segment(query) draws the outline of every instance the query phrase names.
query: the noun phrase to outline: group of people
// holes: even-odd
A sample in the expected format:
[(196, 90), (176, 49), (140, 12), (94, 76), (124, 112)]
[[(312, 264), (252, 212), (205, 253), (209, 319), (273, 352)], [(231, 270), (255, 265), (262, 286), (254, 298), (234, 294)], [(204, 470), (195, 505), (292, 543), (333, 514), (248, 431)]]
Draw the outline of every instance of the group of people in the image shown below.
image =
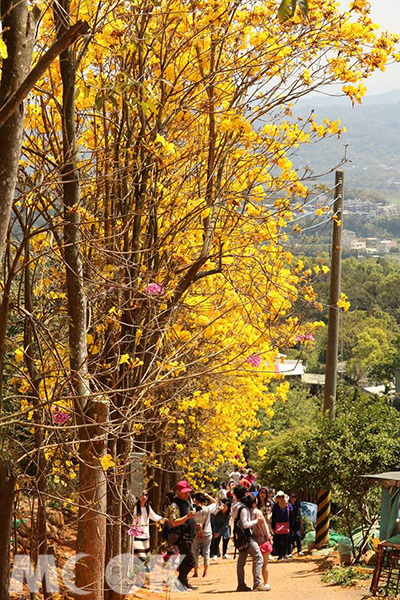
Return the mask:
[[(197, 589), (188, 579), (191, 570), (195, 578), (199, 576), (199, 558), (201, 553), (203, 560), (203, 578), (207, 575), (211, 556), (215, 561), (220, 555), (224, 559), (230, 559), (227, 552), (229, 543), (233, 536), (235, 551), (238, 555), (237, 566), (237, 591), (266, 591), (270, 589), (268, 578), (268, 562), (272, 553), (279, 560), (291, 558), (294, 547), (301, 556), (301, 520), (300, 503), (293, 492), (289, 497), (282, 491), (275, 492), (263, 486), (256, 489), (256, 476), (252, 471), (245, 473), (236, 468), (230, 475), (227, 483), (222, 483), (215, 498), (209, 494), (201, 491), (194, 493), (188, 482), (184, 480), (177, 484), (175, 493), (171, 492), (166, 500), (163, 516), (156, 514), (149, 505), (147, 491), (138, 500), (135, 510), (138, 525), (134, 534), (134, 554), (142, 560), (146, 559), (150, 550), (149, 520), (163, 523), (163, 536), (167, 544), (166, 559), (177, 552), (183, 557), (178, 568), (178, 577), (183, 591)], [(253, 588), (248, 587), (245, 582), (244, 567), (249, 554), (253, 562)]]

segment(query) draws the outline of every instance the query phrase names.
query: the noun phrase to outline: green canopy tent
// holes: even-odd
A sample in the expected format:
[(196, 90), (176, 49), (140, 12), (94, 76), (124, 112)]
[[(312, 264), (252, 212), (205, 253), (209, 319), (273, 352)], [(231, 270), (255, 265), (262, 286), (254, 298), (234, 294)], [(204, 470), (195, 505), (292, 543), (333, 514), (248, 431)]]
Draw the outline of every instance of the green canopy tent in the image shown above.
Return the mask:
[(388, 472), (379, 474), (367, 475), (363, 476), (374, 481), (382, 486), (381, 512), (380, 515), (380, 540), (389, 542), (395, 544), (400, 544), (400, 471), (395, 472)]
[(377, 561), (370, 590), (373, 596), (378, 596), (384, 598), (389, 597), (398, 597), (400, 582), (400, 471), (396, 472), (389, 472), (363, 476), (382, 486), (382, 494), (380, 520), (380, 540)]

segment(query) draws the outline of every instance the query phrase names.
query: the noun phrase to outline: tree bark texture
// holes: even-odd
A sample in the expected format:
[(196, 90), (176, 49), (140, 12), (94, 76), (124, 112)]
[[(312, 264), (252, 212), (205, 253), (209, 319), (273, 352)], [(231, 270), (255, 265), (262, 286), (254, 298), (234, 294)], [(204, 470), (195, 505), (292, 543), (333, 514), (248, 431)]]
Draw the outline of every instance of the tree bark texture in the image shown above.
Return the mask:
[[(43, 420), (43, 408), (40, 407), (41, 401), (39, 393), (40, 376), (37, 371), (35, 365), (35, 354), (34, 350), (35, 342), (34, 327), (31, 318), (33, 312), (32, 297), (32, 290), (30, 266), (30, 246), (28, 240), (25, 246), (24, 287), (24, 300), (26, 312), (24, 327), (24, 337), (25, 361), (29, 374), (31, 389), (31, 393), (35, 409), (34, 414), (34, 420), (37, 425), (34, 433), (36, 452), (36, 481), (38, 500), (36, 523), (36, 543), (33, 560), (36, 565), (39, 555), (46, 555), (48, 552), (47, 533), (46, 527), (47, 523), (46, 500), (46, 475), (48, 471), (48, 462), (44, 456), (43, 443), (44, 439)], [(44, 600), (48, 600), (51, 596), (44, 579), (42, 584)], [(28, 233), (26, 229), (24, 233), (27, 240)]]
[[(27, 0), (1, 0), (1, 7), (3, 38), (7, 47), (8, 57), (3, 61), (0, 88), (0, 106), (6, 102), (9, 96), (15, 92), (29, 73), (31, 67), (33, 48), (35, 37), (36, 23), (40, 13), (39, 9), (29, 9)], [(6, 243), (8, 229), (17, 180), (22, 141), (24, 121), (24, 107), (22, 102), (0, 128), (0, 260), (3, 256)]]
[[(79, 514), (77, 544), (77, 552), (89, 554), (76, 565), (75, 585), (89, 593), (84, 597), (88, 600), (103, 600), (106, 527), (106, 476), (101, 466), (100, 459), (106, 454), (107, 440), (101, 425), (108, 419), (108, 404), (102, 399), (92, 398), (87, 364), (86, 315), (87, 305), (84, 284), (81, 245), (81, 229), (79, 208), (81, 203), (79, 171), (77, 165), (77, 153), (75, 113), (75, 85), (76, 77), (74, 57), (72, 49), (68, 48), (60, 56), (60, 67), (63, 89), (63, 159), (62, 172), (64, 212), (64, 237), (69, 323), (69, 344), (71, 375), (73, 394), (76, 399), (75, 407), (80, 427), (79, 468)], [(57, 35), (61, 38), (69, 28), (70, 4), (69, 0), (62, 0), (53, 6), (57, 27)]]
[[(3, 60), (0, 87), (0, 105), (4, 104), (10, 94), (15, 91), (28, 74), (31, 66), (36, 24), (40, 11), (36, 9), (30, 11), (26, 0), (1, 0), (1, 21), (4, 41), (7, 47), (8, 57)], [(5, 249), (8, 229), (17, 180), (24, 122), (24, 108), (22, 103), (0, 128), (0, 258), (1, 261)], [(0, 504), (2, 508), (3, 525), (0, 529), (0, 597), (5, 600), (9, 599), (10, 555), (10, 543), (12, 502), (15, 480), (10, 461), (2, 460), (0, 464)], [(7, 319), (8, 299), (7, 294), (2, 303), (2, 323), (5, 327)]]
[(0, 109), (0, 127), (5, 122), (28, 95), (38, 80), (45, 72), (62, 51), (74, 42), (78, 37), (87, 33), (89, 29), (88, 23), (79, 21), (63, 34), (64, 35), (55, 42), (38, 61), (35, 66), (17, 89), (8, 97)]
[(10, 549), (11, 523), (13, 500), (13, 496), (16, 478), (12, 470), (12, 465), (10, 460), (0, 460), (0, 502), (2, 518), (2, 525), (0, 528), (0, 598), (3, 600), (9, 600), (10, 570)]
[(16, 186), (24, 125), (24, 106), (23, 102), (41, 76), (62, 51), (74, 42), (78, 37), (87, 33), (89, 28), (87, 23), (80, 21), (67, 30), (57, 39), (40, 59), (31, 71), (31, 66), (37, 23), (42, 11), (36, 6), (30, 11), (27, 0), (0, 0), (3, 37), (7, 47), (8, 57), (2, 62), (2, 73), (0, 87), (0, 148), (7, 148), (7, 152), (1, 152), (0, 157), (0, 261), (3, 256), (6, 244), (7, 233)]

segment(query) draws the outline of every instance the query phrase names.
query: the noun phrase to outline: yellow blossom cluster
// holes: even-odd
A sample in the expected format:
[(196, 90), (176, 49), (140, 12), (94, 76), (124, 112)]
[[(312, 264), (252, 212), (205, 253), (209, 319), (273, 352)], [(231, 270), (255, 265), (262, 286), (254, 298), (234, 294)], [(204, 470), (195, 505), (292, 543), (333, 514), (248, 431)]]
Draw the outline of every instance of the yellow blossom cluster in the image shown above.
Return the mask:
[[(275, 0), (254, 3), (226, 0), (175, 0), (120, 2), (75, 0), (71, 4), (71, 20), (88, 20), (92, 34), (74, 47), (76, 70), (74, 87), (77, 164), (80, 182), (80, 198), (68, 209), (79, 229), (87, 319), (87, 380), (93, 394), (103, 394), (110, 414), (105, 430), (122, 455), (128, 457), (131, 443), (145, 450), (154, 463), (182, 468), (190, 478), (202, 477), (211, 466), (242, 456), (243, 442), (257, 430), (259, 409), (271, 414), (274, 401), (285, 398), (288, 383), (275, 371), (279, 351), (310, 337), (321, 325), (305, 323), (294, 311), (299, 298), (318, 306), (311, 279), (328, 268), (321, 265), (309, 270), (286, 249), (288, 227), (308, 191), (289, 158), (299, 146), (330, 135), (339, 137), (346, 130), (339, 121), (293, 118), (292, 105), (309, 90), (339, 81), (352, 102), (360, 102), (365, 90), (363, 82), (375, 69), (383, 69), (396, 55), (397, 36), (379, 33), (370, 18), (368, 2), (354, 1), (351, 10), (342, 13), (336, 0), (310, 0), (309, 20), (304, 21), (299, 12), (285, 25), (278, 20)], [(29, 99), (21, 170), (25, 177), (15, 208), (16, 219), (27, 235), (21, 247), (15, 241), (10, 256), (24, 266), (31, 306), (22, 313), (35, 328), (34, 344), (15, 338), (12, 357), (17, 367), (12, 387), (51, 434), (44, 442), (51, 458), (64, 460), (52, 437), (65, 431), (70, 455), (74, 453), (80, 419), (86, 409), (76, 397), (69, 365), (68, 331), (71, 326), (64, 258), (70, 243), (65, 234), (65, 208), (61, 202), (60, 181), (65, 171), (62, 150), (63, 87), (59, 64), (56, 60), (41, 78)], [(36, 58), (47, 48), (55, 33), (54, 15), (44, 1)], [(111, 473), (120, 459), (111, 451), (99, 460), (99, 468)], [(54, 407), (65, 407), (65, 425), (54, 424)], [(38, 396), (45, 406), (41, 413), (35, 404)], [(338, 306), (346, 310), (346, 298)]]

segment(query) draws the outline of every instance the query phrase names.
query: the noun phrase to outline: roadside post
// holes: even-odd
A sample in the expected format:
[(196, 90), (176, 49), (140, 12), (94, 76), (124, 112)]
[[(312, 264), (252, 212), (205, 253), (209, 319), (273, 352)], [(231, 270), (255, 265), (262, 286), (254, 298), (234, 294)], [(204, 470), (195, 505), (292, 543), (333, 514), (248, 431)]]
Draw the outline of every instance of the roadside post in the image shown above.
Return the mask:
[[(332, 421), (335, 414), (339, 336), (339, 322), (340, 314), (338, 305), (341, 295), (341, 270), (342, 248), (342, 224), (344, 181), (344, 171), (336, 171), (335, 180), (335, 193), (331, 264), (329, 308), (325, 378), (323, 413)], [(331, 490), (322, 488), (318, 493), (317, 500), (318, 509), (317, 514), (315, 546), (319, 549), (328, 543), (331, 511)]]

